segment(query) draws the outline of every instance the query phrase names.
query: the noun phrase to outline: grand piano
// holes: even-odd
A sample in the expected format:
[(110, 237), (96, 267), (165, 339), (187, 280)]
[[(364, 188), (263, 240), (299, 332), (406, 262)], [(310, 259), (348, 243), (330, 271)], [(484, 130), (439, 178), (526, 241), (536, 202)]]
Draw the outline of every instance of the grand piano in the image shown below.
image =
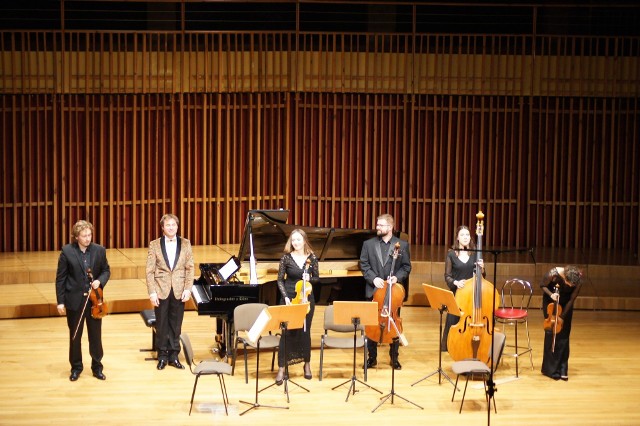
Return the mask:
[[(319, 260), (320, 282), (312, 286), (316, 304), (330, 304), (335, 300), (365, 300), (365, 283), (359, 268), (358, 262), (364, 241), (376, 235), (374, 230), (298, 226), (287, 223), (290, 210), (250, 210), (247, 215), (241, 243), (237, 257), (231, 259), (238, 264), (238, 272), (228, 279), (221, 277), (219, 271), (223, 264), (201, 264), (201, 276), (195, 280), (193, 288), (194, 300), (199, 315), (208, 315), (218, 318), (218, 334), (222, 334), (221, 339), (221, 352), (233, 347), (233, 310), (240, 304), (257, 302), (273, 305), (279, 304), (279, 293), (277, 289), (277, 277), (279, 261), (283, 254), (283, 250), (290, 233), (295, 229), (303, 229), (306, 233), (311, 245)], [(252, 263), (255, 264), (252, 284)]]

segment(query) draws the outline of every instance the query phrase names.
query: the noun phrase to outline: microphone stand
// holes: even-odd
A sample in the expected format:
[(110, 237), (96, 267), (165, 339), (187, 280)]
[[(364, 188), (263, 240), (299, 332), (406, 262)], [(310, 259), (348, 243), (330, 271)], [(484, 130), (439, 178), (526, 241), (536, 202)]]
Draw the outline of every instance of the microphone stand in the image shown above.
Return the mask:
[[(391, 377), (391, 391), (385, 396), (381, 397), (381, 402), (372, 410), (372, 414), (374, 412), (387, 401), (390, 399), (392, 404), (394, 404), (394, 397), (399, 398), (407, 402), (420, 409), (424, 409), (423, 407), (401, 396), (395, 392), (395, 370), (394, 365), (397, 360), (400, 338), (398, 337), (393, 337), (391, 345), (395, 345), (395, 350), (391, 351), (392, 376)], [(395, 329), (397, 334), (400, 335), (396, 323), (390, 315), (387, 320), (392, 324)]]
[[(485, 390), (488, 402), (487, 409), (487, 425), (490, 425), (491, 415), (491, 402), (497, 389), (494, 380), (494, 363), (495, 361), (493, 355), (495, 322), (492, 317), (492, 329), (490, 333), (491, 337), (491, 358), (489, 378), (486, 383), (486, 388)], [(467, 249), (467, 251), (473, 252), (490, 253), (494, 255), (494, 280), (493, 278), (494, 286), (497, 278), (497, 261), (498, 255), (505, 253), (518, 253), (529, 252), (535, 264), (535, 259), (533, 256), (533, 248), (503, 249), (484, 249)], [(495, 302), (496, 297), (492, 297), (492, 312), (495, 312), (496, 307)]]

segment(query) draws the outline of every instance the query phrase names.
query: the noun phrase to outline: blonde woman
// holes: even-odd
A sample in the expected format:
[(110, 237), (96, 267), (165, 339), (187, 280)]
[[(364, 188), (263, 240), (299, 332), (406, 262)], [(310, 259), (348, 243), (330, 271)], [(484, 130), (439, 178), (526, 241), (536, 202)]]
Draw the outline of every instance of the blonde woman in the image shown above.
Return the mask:
[[(296, 297), (296, 283), (300, 280), (305, 280), (312, 284), (319, 282), (318, 260), (309, 243), (306, 233), (300, 229), (294, 229), (285, 245), (284, 254), (280, 260), (278, 278), (277, 282), (281, 297), (280, 304), (291, 304), (291, 300)], [(308, 297), (310, 304), (310, 309), (306, 316), (306, 323), (304, 328), (287, 331), (286, 342), (286, 355), (284, 351), (284, 343), (282, 339), (278, 357), (278, 371), (275, 381), (279, 386), (283, 383), (285, 370), (285, 357), (288, 365), (304, 362), (303, 373), (305, 379), (310, 380), (312, 376), (310, 365), (311, 341), (310, 333), (315, 304), (313, 292)], [(307, 268), (307, 261), (310, 262)]]

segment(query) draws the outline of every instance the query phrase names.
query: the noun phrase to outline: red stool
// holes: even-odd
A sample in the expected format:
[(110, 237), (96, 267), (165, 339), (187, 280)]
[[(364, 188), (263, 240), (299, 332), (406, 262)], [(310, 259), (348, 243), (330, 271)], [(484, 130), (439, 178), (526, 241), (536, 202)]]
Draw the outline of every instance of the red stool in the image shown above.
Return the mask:
[[(531, 284), (527, 281), (519, 279), (510, 279), (506, 281), (501, 290), (501, 307), (495, 310), (494, 315), (495, 322), (504, 324), (514, 326), (514, 344), (507, 344), (506, 347), (510, 348), (514, 348), (513, 352), (506, 352), (502, 355), (515, 357), (516, 363), (516, 377), (518, 377), (519, 357), (529, 352), (532, 371), (533, 365), (532, 350), (528, 327), (528, 310), (532, 295), (532, 289)], [(525, 324), (527, 346), (519, 346), (518, 341), (518, 324)], [(506, 335), (506, 326), (504, 332)]]

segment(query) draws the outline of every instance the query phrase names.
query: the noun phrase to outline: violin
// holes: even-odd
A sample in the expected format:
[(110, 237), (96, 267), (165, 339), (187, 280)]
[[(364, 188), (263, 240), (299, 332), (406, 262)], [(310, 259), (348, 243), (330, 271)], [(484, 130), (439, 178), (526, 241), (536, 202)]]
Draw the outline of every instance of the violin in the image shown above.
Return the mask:
[[(545, 331), (553, 331), (553, 335), (552, 352), (554, 352), (555, 346), (556, 336), (562, 329), (564, 320), (559, 316), (562, 312), (562, 307), (559, 303), (559, 297), (555, 301), (547, 305), (547, 316), (544, 320), (543, 326)], [(554, 294), (559, 294), (559, 286), (560, 285), (556, 284)]]
[(92, 304), (91, 313), (92, 318), (96, 319), (100, 319), (107, 315), (107, 304), (104, 302), (102, 288), (93, 289), (92, 285), (91, 285), (94, 280), (91, 269), (88, 268), (86, 273), (89, 284), (89, 290), (80, 315), (78, 319), (72, 339), (75, 340), (86, 311), (88, 301), (91, 300)]
[(398, 241), (394, 246), (390, 275), (384, 283), (384, 287), (376, 289), (373, 296), (373, 301), (378, 302), (378, 325), (365, 326), (365, 333), (368, 339), (382, 343), (389, 343), (398, 338), (403, 346), (408, 346), (407, 340), (402, 333), (402, 320), (398, 313), (402, 305), (404, 299), (405, 293), (404, 287), (400, 284), (396, 283), (391, 286), (389, 282), (394, 270), (396, 261), (400, 252), (400, 244)]
[[(308, 281), (303, 279), (304, 280), (299, 280), (296, 284), (296, 295), (291, 301), (292, 304), (309, 304), (307, 308), (307, 312), (310, 311), (309, 297), (312, 291), (312, 285)], [(311, 263), (311, 259), (307, 258), (304, 268), (304, 272), (303, 277), (308, 275), (308, 271)]]
[[(107, 315), (108, 313), (107, 305), (103, 298), (103, 291), (101, 287), (95, 289), (91, 286), (89, 293), (89, 298), (92, 304), (91, 310), (91, 314), (92, 318), (96, 319), (100, 319)], [(87, 270), (87, 275), (90, 284), (94, 281), (91, 269), (89, 267)]]

